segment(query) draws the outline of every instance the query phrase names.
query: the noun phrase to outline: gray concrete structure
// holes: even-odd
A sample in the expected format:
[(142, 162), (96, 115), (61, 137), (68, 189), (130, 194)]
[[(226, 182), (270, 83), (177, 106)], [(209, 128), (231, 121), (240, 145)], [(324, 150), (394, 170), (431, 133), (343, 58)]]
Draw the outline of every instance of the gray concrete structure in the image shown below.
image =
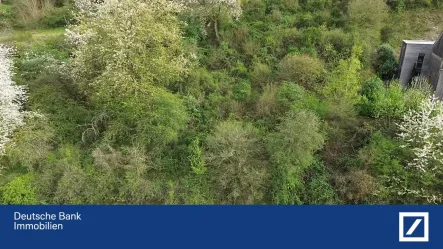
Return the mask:
[(443, 100), (443, 32), (436, 41), (410, 40), (404, 40), (403, 43), (399, 63), (399, 75), (400, 81), (403, 87), (408, 87), (411, 80), (415, 75), (428, 76), (430, 85), (435, 92), (435, 96)]
[(413, 77), (418, 75), (427, 76), (429, 75), (429, 68), (431, 60), (433, 50), (434, 46), (434, 41), (414, 40), (404, 40), (403, 43), (399, 63), (399, 78), (401, 83), (403, 87), (407, 87)]
[(435, 91), (435, 95), (440, 98), (443, 98), (443, 43), (443, 32), (435, 43), (432, 54), (432, 56), (430, 64), (430, 73), (429, 77), (430, 83), (433, 88)]

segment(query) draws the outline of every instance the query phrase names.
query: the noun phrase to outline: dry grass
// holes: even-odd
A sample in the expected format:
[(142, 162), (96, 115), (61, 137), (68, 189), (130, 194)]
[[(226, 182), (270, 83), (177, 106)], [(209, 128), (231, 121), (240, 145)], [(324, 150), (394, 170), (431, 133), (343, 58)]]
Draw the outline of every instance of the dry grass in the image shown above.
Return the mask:
[(390, 33), (388, 43), (392, 46), (399, 51), (401, 47), (402, 40), (433, 40), (437, 39), (440, 33), (443, 32), (443, 11), (437, 9), (435, 10), (428, 9), (424, 10), (418, 10), (408, 11), (404, 13), (400, 14), (392, 14), (389, 20), (390, 23), (386, 26), (391, 30)]
[(25, 25), (27, 25), (35, 23), (40, 19), (40, 17), (54, 8), (54, 6), (51, 0), (15, 0), (13, 3), (14, 8), (15, 8), (21, 23)]

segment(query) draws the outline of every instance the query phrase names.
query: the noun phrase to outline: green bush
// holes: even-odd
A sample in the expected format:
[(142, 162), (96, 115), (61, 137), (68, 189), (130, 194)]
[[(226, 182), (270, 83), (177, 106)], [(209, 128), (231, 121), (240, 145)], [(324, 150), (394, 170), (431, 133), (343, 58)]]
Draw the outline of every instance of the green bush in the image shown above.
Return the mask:
[(290, 204), (301, 203), (301, 199), (304, 189), (302, 178), (303, 173), (312, 163), (314, 159), (314, 153), (322, 147), (324, 143), (324, 139), (323, 135), (320, 131), (320, 123), (318, 117), (310, 111), (306, 110), (291, 110), (285, 116), (277, 127), (277, 131), (269, 134), (267, 138), (267, 146), (268, 152), (271, 156), (271, 160), (274, 164), (271, 173), (271, 198), (273, 203), (278, 204)]
[(376, 113), (376, 106), (375, 102), (379, 100), (379, 99), (383, 94), (385, 86), (382, 80), (375, 76), (369, 79), (370, 80), (365, 81), (360, 91), (360, 93), (362, 96), (361, 102), (358, 105), (360, 114), (366, 116), (374, 117)]
[(306, 192), (302, 201), (307, 204), (335, 204), (340, 202), (337, 194), (331, 184), (331, 176), (322, 162), (317, 159), (309, 168), (306, 173), (307, 179), (305, 182), (306, 188)]
[(394, 78), (396, 76), (398, 67), (397, 58), (394, 53), (393, 49), (390, 45), (386, 44), (382, 44), (377, 50), (373, 63), (374, 69), (380, 77), (384, 80), (390, 80)]
[(302, 99), (304, 99), (306, 95), (305, 89), (302, 87), (294, 83), (285, 81), (278, 89), (277, 94), (277, 100), (284, 110), (288, 110), (290, 106), (292, 106), (294, 103), (302, 101)]
[(234, 95), (234, 99), (242, 101), (248, 100), (247, 99), (251, 94), (251, 85), (249, 81), (243, 81), (234, 85), (234, 90), (233, 88)]
[(290, 81), (299, 84), (307, 89), (315, 89), (322, 85), (324, 77), (325, 71), (324, 67), (321, 61), (310, 56), (306, 55), (287, 55), (279, 64), (279, 71), (278, 75), (280, 80), (285, 81)]
[(271, 72), (272, 72), (268, 65), (260, 63), (254, 63), (252, 70), (252, 71), (249, 76), (253, 85), (253, 86), (262, 88), (268, 84), (271, 83)]
[(32, 183), (34, 180), (34, 176), (31, 174), (27, 174), (22, 176), (17, 177), (13, 180), (4, 186), (0, 188), (1, 198), (1, 203), (6, 204), (25, 205), (34, 204), (38, 204), (35, 187), (33, 187)]
[(2, 4), (0, 4), (0, 31), (2, 30), (11, 28), (13, 24), (14, 18), (12, 7), (8, 5)]
[(389, 85), (385, 86), (383, 82), (377, 77), (374, 77), (365, 82), (360, 92), (363, 96), (361, 101), (358, 105), (360, 108), (360, 114), (379, 118), (383, 118), (390, 123), (394, 119), (401, 118), (407, 109), (406, 106), (407, 99), (405, 98), (403, 90), (398, 81), (392, 81)]
[(213, 135), (209, 136), (206, 141), (207, 150), (205, 156), (207, 162), (208, 172), (211, 176), (217, 189), (219, 203), (246, 204), (260, 203), (264, 195), (263, 190), (267, 177), (267, 164), (263, 157), (265, 153), (263, 145), (258, 135), (258, 130), (250, 124), (234, 121), (226, 121), (218, 124)]
[(311, 92), (298, 85), (291, 82), (285, 82), (278, 88), (277, 95), (277, 100), (280, 106), (280, 110), (284, 112), (288, 111), (290, 109), (295, 110), (304, 109), (309, 110), (314, 112), (318, 115), (322, 117), (326, 114), (326, 104), (319, 99)]
[(61, 27), (65, 26), (71, 22), (73, 18), (72, 13), (72, 7), (68, 5), (58, 8), (53, 8), (43, 15), (39, 21), (40, 22), (42, 26), (49, 28), (54, 28)]
[(403, 150), (401, 147), (399, 142), (393, 139), (388, 138), (379, 131), (377, 131), (371, 135), (370, 140), (368, 145), (367, 145), (358, 152), (358, 156), (362, 164), (362, 166), (371, 172), (375, 175), (380, 176), (392, 175), (395, 173), (401, 172), (403, 167), (402, 164), (402, 158)]

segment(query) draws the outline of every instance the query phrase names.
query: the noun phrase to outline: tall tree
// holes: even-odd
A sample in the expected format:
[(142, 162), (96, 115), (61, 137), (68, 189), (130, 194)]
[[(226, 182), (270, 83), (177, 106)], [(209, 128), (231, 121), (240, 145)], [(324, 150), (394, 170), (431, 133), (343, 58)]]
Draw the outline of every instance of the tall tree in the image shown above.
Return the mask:
[(178, 130), (184, 127), (187, 117), (185, 109), (179, 96), (170, 92), (166, 87), (170, 84), (179, 80), (187, 73), (190, 62), (189, 57), (191, 53), (182, 42), (181, 23), (175, 14), (183, 9), (181, 5), (167, 0), (109, 0), (102, 3), (87, 2), (81, 8), (78, 14), (78, 23), (67, 32), (68, 37), (76, 46), (71, 65), (74, 78), (80, 87), (97, 107), (110, 114), (114, 118), (110, 123), (108, 135), (110, 139), (127, 141), (129, 143), (136, 141), (146, 144), (152, 148), (176, 139)]
[(324, 138), (320, 131), (320, 125), (318, 117), (310, 111), (304, 110), (290, 110), (283, 119), (276, 132), (269, 134), (267, 145), (274, 167), (272, 170), (271, 183), (272, 201), (277, 204), (290, 204), (301, 203), (300, 198), (300, 188), (302, 188), (302, 177), (303, 173), (312, 163), (314, 159), (314, 153), (322, 147), (324, 143)]
[(251, 204), (262, 201), (263, 195), (263, 188), (265, 183), (267, 172), (266, 160), (262, 157), (265, 155), (263, 145), (259, 139), (257, 130), (250, 124), (245, 124), (235, 121), (226, 121), (218, 124), (213, 135), (207, 138), (207, 150), (206, 157), (208, 164), (208, 172), (212, 175), (219, 197), (220, 203)]
[(13, 63), (11, 56), (13, 52), (12, 49), (4, 46), (0, 46), (0, 67), (0, 142), (0, 155), (4, 154), (4, 147), (10, 140), (13, 131), (23, 124), (24, 113), (21, 111), (23, 102), (26, 98), (26, 96), (23, 87), (16, 85), (12, 79), (13, 73)]
[(199, 19), (208, 27), (212, 27), (218, 43), (220, 43), (221, 39), (219, 33), (219, 20), (222, 15), (226, 12), (232, 19), (237, 19), (241, 16), (242, 12), (241, 5), (239, 0), (175, 0), (176, 2), (184, 4), (190, 11), (191, 14)]

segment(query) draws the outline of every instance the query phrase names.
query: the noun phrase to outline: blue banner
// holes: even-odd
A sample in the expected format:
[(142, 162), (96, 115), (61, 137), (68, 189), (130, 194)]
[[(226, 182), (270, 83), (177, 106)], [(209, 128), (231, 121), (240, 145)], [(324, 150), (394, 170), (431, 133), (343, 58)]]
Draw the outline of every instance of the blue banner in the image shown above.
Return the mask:
[(257, 206), (64, 206), (37, 206), (0, 206), (0, 248), (163, 248), (342, 248), (390, 248), (443, 248), (443, 206)]

